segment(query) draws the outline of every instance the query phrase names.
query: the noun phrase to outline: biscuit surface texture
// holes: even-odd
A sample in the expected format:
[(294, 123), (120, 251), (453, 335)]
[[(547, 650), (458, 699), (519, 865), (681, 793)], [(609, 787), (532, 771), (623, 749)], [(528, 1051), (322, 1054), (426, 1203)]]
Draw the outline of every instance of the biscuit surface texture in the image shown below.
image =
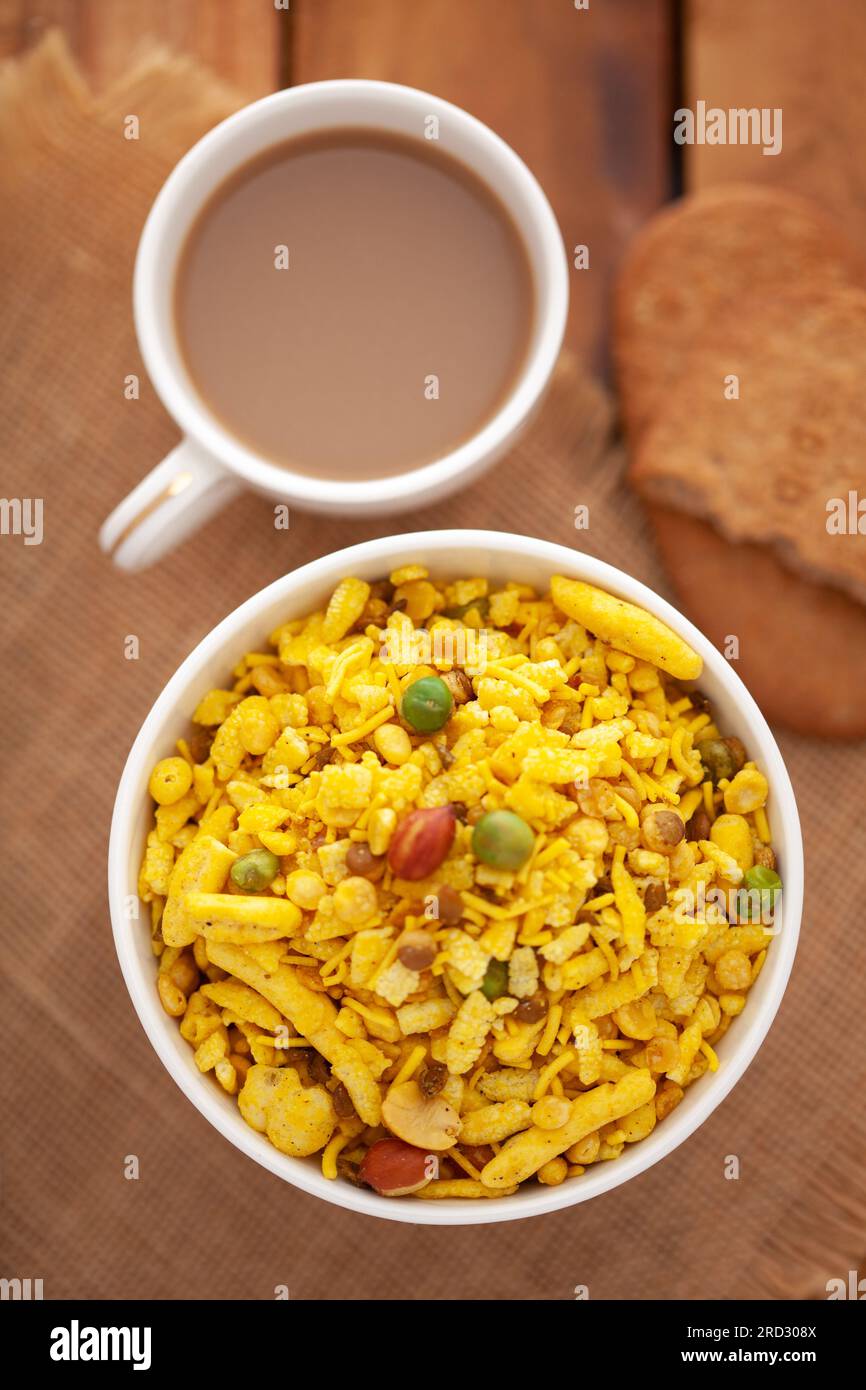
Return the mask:
[(650, 515), (661, 555), (685, 613), (723, 652), (730, 636), (737, 638), (739, 657), (732, 663), (770, 722), (777, 723), (807, 735), (831, 738), (858, 738), (866, 735), (866, 610), (841, 592), (814, 584), (786, 570), (764, 546), (729, 543), (704, 521), (651, 505)]
[(614, 354), (628, 435), (634, 443), (666, 397), (676, 392), (697, 338), (712, 332), (718, 315), (756, 293), (784, 293), (804, 283), (814, 287), (866, 283), (866, 267), (860, 254), (812, 202), (790, 193), (748, 184), (728, 184), (681, 198), (651, 220), (632, 241), (619, 276), (614, 307)]
[[(866, 516), (861, 534), (848, 494), (866, 494), (866, 291), (855, 288), (814, 288), (777, 297), (750, 298), (722, 317), (682, 370), (677, 392), (662, 403), (633, 455), (632, 480), (646, 498), (708, 520), (730, 541), (767, 545), (786, 567), (805, 577), (835, 586), (866, 604)], [(738, 398), (726, 398), (726, 384), (735, 376)]]

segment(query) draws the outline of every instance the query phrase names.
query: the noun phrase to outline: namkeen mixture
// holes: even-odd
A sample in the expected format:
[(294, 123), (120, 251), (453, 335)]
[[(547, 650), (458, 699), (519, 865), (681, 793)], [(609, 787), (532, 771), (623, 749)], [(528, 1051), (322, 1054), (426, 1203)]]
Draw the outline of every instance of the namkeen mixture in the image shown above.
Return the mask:
[(231, 687), (205, 693), (193, 715), (193, 732), (151, 772), (149, 790), (157, 806), (141, 872), (140, 897), (150, 905), (159, 997), (194, 1052), (195, 1065), (237, 1102), (244, 1120), (286, 1155), (321, 1154), (322, 1172), (391, 1196), (497, 1198), (528, 1182), (558, 1186), (648, 1136), (682, 1100), (685, 1088), (719, 1065), (714, 1047), (741, 1010), (764, 961), (780, 886), (766, 813), (768, 783), (737, 737), (726, 737), (697, 688), (701, 658), (656, 617), (583, 582), (553, 576), (549, 593), (472, 577), (444, 583), (413, 564), (376, 583), (344, 578), (322, 611), (287, 622), (236, 666)]

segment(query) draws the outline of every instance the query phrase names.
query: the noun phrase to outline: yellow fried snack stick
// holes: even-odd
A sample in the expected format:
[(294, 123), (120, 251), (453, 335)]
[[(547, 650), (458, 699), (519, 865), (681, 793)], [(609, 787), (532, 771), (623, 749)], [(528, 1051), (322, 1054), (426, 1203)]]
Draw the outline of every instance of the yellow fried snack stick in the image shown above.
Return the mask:
[(595, 1130), (633, 1111), (651, 1099), (655, 1093), (656, 1085), (648, 1069), (635, 1069), (614, 1084), (605, 1083), (577, 1097), (571, 1104), (571, 1115), (564, 1125), (555, 1130), (545, 1130), (535, 1126), (513, 1137), (483, 1169), (481, 1177), (485, 1186), (496, 1188), (520, 1183), (534, 1174), (546, 1163)]
[(292, 966), (280, 964), (274, 972), (265, 971), (241, 946), (209, 941), (207, 945), (208, 957), (211, 963), (225, 970), (257, 991), (293, 1023), (301, 1036), (308, 1038), (314, 1033), (333, 1025), (336, 1017), (336, 1007), (327, 994), (310, 989)]
[(277, 1009), (254, 990), (237, 980), (227, 979), (219, 982), (204, 984), (201, 988), (201, 993), (215, 1003), (222, 1009), (227, 1009), (246, 1022), (251, 1022), (272, 1033), (282, 1024), (282, 1017)]
[(469, 1113), (464, 1117), (460, 1137), (462, 1142), (471, 1145), (482, 1145), (499, 1142), (532, 1125), (529, 1103), (518, 1098), (489, 1104)]
[(412, 1195), (429, 1200), (459, 1198), (493, 1198), (512, 1195), (518, 1190), (516, 1186), (494, 1190), (473, 1179), (465, 1178), (461, 1179), (450, 1179), (434, 1180)]
[(294, 967), (281, 963), (274, 972), (267, 972), (240, 946), (208, 941), (208, 956), (211, 962), (249, 985), (276, 1007), (331, 1065), (334, 1073), (345, 1086), (360, 1118), (368, 1125), (377, 1125), (381, 1117), (381, 1092), (367, 1065), (335, 1025), (338, 1010), (328, 995), (308, 988)]
[(192, 891), (215, 892), (222, 887), (237, 856), (219, 841), (209, 835), (198, 835), (185, 847), (174, 866), (169, 883), (169, 891), (161, 922), (163, 940), (167, 946), (183, 947), (192, 943), (201, 932), (201, 927), (188, 916), (185, 904), (186, 895)]
[(245, 949), (253, 960), (264, 969), (270, 972), (274, 971), (289, 948), (286, 939), (273, 942), (253, 944), (247, 942)]
[(302, 925), (302, 915), (300, 909), (288, 900), (276, 897), (250, 896), (194, 891), (186, 893), (183, 904), (187, 920), (196, 925), (197, 930), (209, 940), (243, 945), (263, 943), (294, 935)]
[(622, 935), (627, 949), (631, 955), (638, 955), (643, 951), (645, 938), (646, 910), (632, 878), (622, 863), (613, 862), (610, 873), (616, 906), (622, 920)]
[(586, 583), (555, 575), (551, 581), (551, 595), (557, 608), (614, 647), (642, 660), (652, 663), (677, 679), (696, 679), (702, 672), (702, 658), (690, 646), (659, 619), (645, 610)]

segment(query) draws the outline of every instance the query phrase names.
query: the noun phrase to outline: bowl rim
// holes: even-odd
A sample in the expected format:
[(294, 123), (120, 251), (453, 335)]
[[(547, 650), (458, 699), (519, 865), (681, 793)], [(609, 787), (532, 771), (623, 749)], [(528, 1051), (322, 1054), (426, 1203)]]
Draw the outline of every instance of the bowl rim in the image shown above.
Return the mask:
[[(308, 1193), (352, 1211), (417, 1225), (471, 1225), (526, 1218), (578, 1204), (620, 1186), (667, 1156), (697, 1130), (728, 1095), (756, 1055), (781, 1004), (796, 953), (802, 908), (804, 866), (801, 830), (794, 791), (778, 745), (759, 708), (734, 669), (701, 632), (668, 602), (640, 581), (593, 555), (532, 536), (472, 529), (454, 529), (389, 535), (334, 551), (276, 579), (235, 608), (195, 646), (163, 688), (141, 726), (127, 758), (114, 802), (108, 857), (108, 895), (114, 940), (121, 971), (140, 1023), (168, 1073), (194, 1106), (230, 1143), (277, 1176)], [(685, 1114), (675, 1109), (662, 1127), (612, 1162), (597, 1166), (578, 1181), (493, 1200), (416, 1202), (395, 1201), (345, 1182), (327, 1180), (311, 1162), (284, 1156), (244, 1122), (237, 1109), (227, 1110), (209, 1079), (186, 1067), (170, 1041), (177, 1023), (162, 1011), (153, 982), (136, 955), (134, 930), (141, 925), (126, 918), (123, 906), (130, 894), (128, 868), (141, 795), (145, 792), (153, 743), (164, 736), (177, 716), (176, 698), (223, 647), (228, 670), (237, 658), (230, 646), (247, 622), (274, 601), (293, 603), (308, 585), (332, 581), (366, 563), (383, 562), (407, 551), (432, 564), (441, 556), (452, 570), (462, 551), (479, 551), (543, 563), (550, 573), (572, 574), (644, 607), (663, 620), (698, 651), (749, 727), (755, 754), (769, 780), (785, 848), (785, 882), (782, 923), (765, 967), (772, 983), (765, 996), (742, 1015), (724, 1064)]]

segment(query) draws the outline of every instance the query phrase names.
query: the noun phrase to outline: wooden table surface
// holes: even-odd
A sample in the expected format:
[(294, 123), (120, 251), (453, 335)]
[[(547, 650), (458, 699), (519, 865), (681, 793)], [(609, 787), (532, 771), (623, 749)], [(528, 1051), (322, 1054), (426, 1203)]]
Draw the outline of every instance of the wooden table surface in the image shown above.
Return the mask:
[[(866, 166), (861, 158), (866, 114), (860, 65), (866, 42), (866, 0), (746, 0), (723, 6), (716, 0), (593, 0), (581, 11), (569, 0), (291, 0), (287, 11), (270, 0), (0, 0), (0, 60), (22, 54), (54, 26), (61, 30), (93, 88), (104, 89), (120, 78), (141, 47), (156, 43), (188, 56), (216, 73), (248, 100), (305, 81), (350, 76), (382, 78), (424, 87), (469, 109), (496, 129), (525, 158), (550, 196), (568, 248), (584, 242), (590, 249), (590, 269), (572, 272), (569, 342), (590, 369), (607, 363), (610, 285), (623, 250), (635, 228), (678, 191), (744, 177), (782, 183), (823, 200), (859, 242), (866, 231)], [(672, 143), (673, 111), (702, 99), (712, 106), (780, 106), (784, 113), (784, 158), (765, 157), (759, 148), (695, 146), (683, 152)]]
[[(359, 76), (406, 82), (456, 102), (488, 122), (525, 158), (549, 194), (569, 249), (581, 243), (590, 247), (590, 269), (573, 273), (568, 341), (592, 368), (606, 366), (610, 285), (623, 248), (636, 227), (675, 192), (733, 178), (777, 180), (826, 200), (858, 239), (866, 229), (866, 172), (859, 158), (866, 109), (856, 68), (866, 43), (866, 2), (836, 0), (831, 10), (810, 0), (755, 0), (722, 8), (713, 0), (588, 0), (588, 9), (578, 9), (574, 0), (357, 0), (0, 0), (0, 58), (21, 53), (51, 26), (61, 27), (85, 73), (98, 90), (120, 76), (140, 47), (155, 41), (202, 62), (251, 99), (288, 85), (334, 77)], [(757, 147), (693, 146), (683, 153), (671, 141), (673, 110), (702, 98), (712, 105), (782, 106), (785, 114), (785, 159), (765, 157)]]
[(84, 71), (96, 87), (106, 86), (126, 69), (138, 46), (154, 40), (198, 59), (251, 99), (288, 85), (334, 77), (356, 76), (406, 82), (458, 103), (489, 123), (524, 157), (549, 193), (568, 247), (583, 243), (590, 247), (590, 270), (573, 273), (569, 342), (596, 365), (602, 360), (611, 276), (623, 246), (636, 226), (670, 193), (670, 144), (666, 131), (672, 51), (671, 4), (663, 0), (592, 0), (590, 12), (577, 11), (571, 0), (449, 0), (291, 0), (290, 10), (277, 10), (271, 0), (0, 0), (0, 57), (18, 54), (52, 26), (60, 26)]

